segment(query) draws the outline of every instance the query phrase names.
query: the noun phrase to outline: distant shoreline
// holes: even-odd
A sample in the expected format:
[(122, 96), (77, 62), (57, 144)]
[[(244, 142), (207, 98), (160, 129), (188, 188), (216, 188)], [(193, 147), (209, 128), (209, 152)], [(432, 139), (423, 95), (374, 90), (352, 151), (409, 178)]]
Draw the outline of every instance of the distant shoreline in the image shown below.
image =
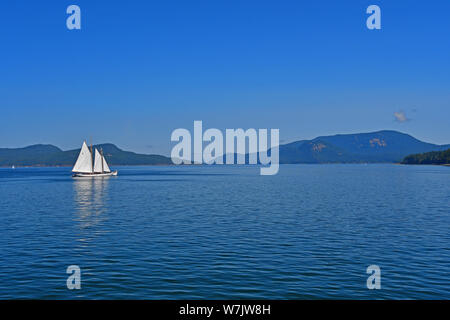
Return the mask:
[[(25, 166), (15, 165), (15, 169), (20, 168), (71, 168), (74, 166), (72, 165), (35, 165)], [(131, 166), (135, 167), (142, 166), (174, 166), (174, 164), (139, 164), (135, 165), (129, 164), (131, 165), (111, 165), (111, 167), (124, 167)], [(12, 167), (10, 166), (0, 166), (0, 168), (5, 169), (12, 169)]]
[[(280, 163), (280, 165), (328, 165), (332, 164), (347, 165), (368, 165), (387, 164), (407, 166), (441, 166), (450, 167), (450, 164), (409, 164), (385, 162), (358, 163), (356, 162), (352, 163), (348, 162), (341, 163)], [(130, 164), (131, 165), (111, 165), (111, 167), (145, 167), (152, 166), (150, 167), (173, 166), (221, 166), (223, 165), (212, 164), (214, 165), (202, 164), (183, 164), (179, 165), (171, 164), (145, 164), (141, 165), (141, 164), (134, 165)], [(72, 168), (72, 165), (56, 166), (35, 165), (33, 166), (15, 166), (14, 170), (15, 169), (22, 168)], [(12, 169), (12, 166), (0, 166), (0, 169)], [(246, 165), (250, 166), (254, 166), (256, 164), (241, 164), (238, 166)], [(224, 166), (230, 166), (225, 163)], [(230, 164), (235, 165), (237, 164)]]
[(443, 166), (450, 167), (450, 164), (414, 164), (404, 163), (406, 164), (402, 163), (397, 163), (398, 165), (407, 166)]

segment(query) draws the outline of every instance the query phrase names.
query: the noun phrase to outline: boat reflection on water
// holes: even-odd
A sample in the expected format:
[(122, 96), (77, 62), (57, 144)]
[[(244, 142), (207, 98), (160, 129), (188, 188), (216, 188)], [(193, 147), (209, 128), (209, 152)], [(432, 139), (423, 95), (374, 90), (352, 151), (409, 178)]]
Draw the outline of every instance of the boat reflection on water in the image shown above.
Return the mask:
[(76, 214), (75, 220), (79, 222), (80, 229), (84, 229), (94, 227), (103, 221), (107, 220), (107, 212), (108, 210), (107, 205), (109, 196), (108, 195), (109, 177), (99, 177), (95, 178), (73, 178), (75, 210)]

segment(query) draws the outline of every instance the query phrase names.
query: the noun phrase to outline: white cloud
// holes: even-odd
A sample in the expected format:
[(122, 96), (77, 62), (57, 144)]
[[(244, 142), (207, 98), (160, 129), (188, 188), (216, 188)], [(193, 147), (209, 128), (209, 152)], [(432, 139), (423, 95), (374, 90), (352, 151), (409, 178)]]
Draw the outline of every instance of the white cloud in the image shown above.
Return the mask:
[(406, 115), (403, 111), (398, 111), (400, 112), (394, 112), (395, 121), (402, 123), (409, 121), (411, 119), (408, 119)]

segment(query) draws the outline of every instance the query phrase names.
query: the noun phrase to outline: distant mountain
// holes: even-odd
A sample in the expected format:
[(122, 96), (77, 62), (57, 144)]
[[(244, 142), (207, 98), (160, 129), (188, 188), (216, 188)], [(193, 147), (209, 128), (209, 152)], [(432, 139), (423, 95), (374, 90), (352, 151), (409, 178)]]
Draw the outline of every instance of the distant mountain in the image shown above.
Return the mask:
[[(410, 154), (445, 150), (450, 148), (450, 145), (438, 145), (421, 141), (407, 134), (396, 131), (385, 130), (376, 132), (349, 134), (340, 134), (332, 136), (324, 136), (309, 140), (300, 140), (286, 144), (280, 145), (279, 149), (280, 163), (284, 164), (295, 163), (399, 163), (405, 157)], [(249, 162), (249, 154), (245, 154), (245, 163)], [(237, 154), (233, 154), (235, 163), (237, 159)], [(223, 162), (227, 161), (224, 154)]]
[(390, 131), (387, 130), (370, 133), (350, 134), (342, 134), (330, 136), (323, 136), (310, 140), (304, 140), (291, 143), (280, 146), (280, 163), (373, 163), (382, 162), (389, 163), (400, 162), (407, 155), (432, 151), (441, 151), (450, 148), (450, 145), (439, 145), (423, 142), (407, 134), (395, 131)]
[[(0, 166), (70, 166), (74, 165), (80, 151), (79, 149), (64, 151), (52, 145), (34, 145), (23, 148), (0, 148)], [(171, 159), (167, 157), (159, 155), (151, 155), (139, 154), (132, 152), (121, 150), (113, 144), (104, 144), (96, 145), (93, 147), (98, 149), (102, 148), (105, 157), (107, 161), (111, 166), (118, 165), (155, 165), (172, 164)]]
[(442, 165), (447, 164), (445, 165), (450, 165), (450, 149), (443, 151), (436, 151), (418, 154), (409, 155), (403, 159), (402, 164), (428, 164)]
[(38, 164), (47, 164), (51, 163), (53, 158), (64, 152), (56, 146), (50, 145), (37, 144), (37, 145), (28, 146), (23, 148), (0, 148), (0, 166), (10, 166), (14, 165), (19, 166), (24, 166)]
[[(290, 164), (299, 163), (397, 163), (402, 161), (406, 156), (434, 151), (442, 151), (450, 149), (450, 145), (439, 145), (423, 142), (407, 134), (395, 131), (385, 130), (371, 133), (349, 134), (342, 134), (330, 136), (323, 136), (310, 140), (302, 140), (279, 146), (280, 156), (280, 163)], [(34, 145), (29, 147), (13, 149), (0, 148), (0, 166), (72, 166), (75, 162), (80, 149), (65, 151), (51, 145)], [(172, 164), (171, 158), (159, 155), (147, 155), (124, 151), (112, 144), (101, 144), (94, 147), (103, 149), (105, 157), (110, 165), (153, 165)], [(246, 154), (246, 164), (250, 155)]]

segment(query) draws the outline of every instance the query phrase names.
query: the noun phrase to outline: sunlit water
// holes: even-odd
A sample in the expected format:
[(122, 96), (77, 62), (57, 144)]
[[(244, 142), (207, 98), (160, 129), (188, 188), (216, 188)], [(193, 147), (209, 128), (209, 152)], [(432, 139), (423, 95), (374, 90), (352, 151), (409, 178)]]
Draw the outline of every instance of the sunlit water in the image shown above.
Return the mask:
[[(119, 167), (119, 176), (101, 179), (72, 179), (69, 168), (34, 168), (0, 169), (0, 298), (39, 298), (200, 299), (264, 298), (277, 299), (332, 298), (450, 299), (450, 168), (433, 166), (365, 165), (282, 165), (277, 176), (260, 176), (258, 167), (247, 166)], [(68, 290), (66, 286), (66, 267), (77, 264), (81, 269), (81, 290)], [(374, 263), (381, 268), (381, 290), (368, 290), (366, 268)]]

